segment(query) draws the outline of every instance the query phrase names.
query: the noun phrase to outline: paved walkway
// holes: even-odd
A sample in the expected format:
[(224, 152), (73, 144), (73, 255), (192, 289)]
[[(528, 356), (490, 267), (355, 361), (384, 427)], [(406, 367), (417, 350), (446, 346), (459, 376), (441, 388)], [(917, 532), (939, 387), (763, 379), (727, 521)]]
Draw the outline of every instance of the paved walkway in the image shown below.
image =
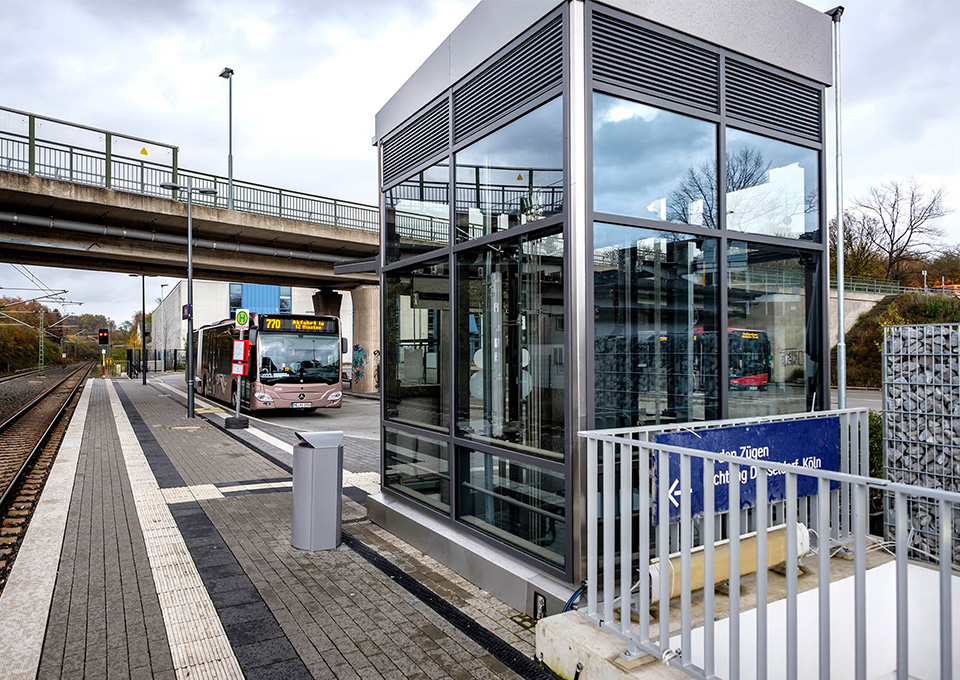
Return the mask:
[[(45, 594), (16, 563), (0, 604), (13, 591), (10, 602), (35, 602), (37, 624), (3, 632), (5, 650), (17, 650), (17, 677), (155, 678), (435, 678), (548, 677), (531, 660), (534, 650), (533, 622), (366, 520), (365, 497), (378, 488), (377, 441), (347, 438), (345, 446), (344, 543), (338, 549), (313, 553), (296, 550), (289, 544), (291, 430), (255, 422), (250, 430), (230, 434), (218, 426), (226, 414), (199, 401), (196, 421), (185, 420), (182, 387), (157, 380), (145, 387), (135, 382), (92, 380), (85, 389), (85, 421), (73, 424), (79, 445), (66, 515), (62, 543), (46, 562), (58, 566), (53, 591)], [(60, 474), (71, 473), (66, 456)]]

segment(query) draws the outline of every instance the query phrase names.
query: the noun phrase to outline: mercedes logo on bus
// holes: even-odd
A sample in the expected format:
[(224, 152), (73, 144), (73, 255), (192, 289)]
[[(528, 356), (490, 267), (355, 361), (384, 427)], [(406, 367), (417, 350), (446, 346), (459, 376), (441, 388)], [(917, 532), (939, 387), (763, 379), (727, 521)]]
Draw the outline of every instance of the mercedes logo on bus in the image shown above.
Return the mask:
[(300, 393), (298, 396), (298, 399), (302, 401), (303, 400), (305, 399), (305, 395), (304, 393)]

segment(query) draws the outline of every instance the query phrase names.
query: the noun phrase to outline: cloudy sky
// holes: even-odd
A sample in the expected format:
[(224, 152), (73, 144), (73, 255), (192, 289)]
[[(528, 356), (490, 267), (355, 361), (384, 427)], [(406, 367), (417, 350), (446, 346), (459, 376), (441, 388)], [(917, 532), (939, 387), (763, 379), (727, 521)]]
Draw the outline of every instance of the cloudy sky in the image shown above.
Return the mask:
[[(235, 0), (231, 2), (188, 0), (0, 0), (4, 45), (0, 53), (0, 105), (178, 145), (181, 167), (226, 175), (227, 135), (227, 82), (217, 77), (224, 66), (234, 68), (234, 178), (368, 203), (376, 201), (376, 155), (371, 143), (375, 113), (475, 4), (477, 0)], [(849, 0), (842, 20), (845, 190), (851, 198), (873, 184), (913, 175), (930, 186), (945, 185), (951, 207), (960, 208), (960, 87), (960, 52), (953, 44), (960, 33), (960, 10), (954, 0)], [(82, 311), (128, 319), (139, 306), (139, 295), (125, 275), (71, 272), (31, 268), (49, 286), (69, 289), (71, 299), (85, 302)], [(8, 265), (0, 265), (0, 287), (31, 286)], [(949, 242), (960, 242), (960, 213), (944, 222)], [(148, 279), (148, 300), (157, 296), (162, 279)], [(816, 9), (827, 10), (836, 3), (807, 0)]]

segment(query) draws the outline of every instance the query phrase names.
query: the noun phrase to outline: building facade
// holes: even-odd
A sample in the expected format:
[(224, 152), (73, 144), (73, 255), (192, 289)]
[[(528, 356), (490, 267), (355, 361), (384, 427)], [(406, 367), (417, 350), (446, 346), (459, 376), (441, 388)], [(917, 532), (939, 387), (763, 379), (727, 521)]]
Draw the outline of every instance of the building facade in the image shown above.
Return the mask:
[[(317, 290), (296, 287), (194, 280), (194, 324), (195, 328), (233, 317), (236, 309), (245, 308), (252, 312), (271, 314), (313, 314), (315, 310), (313, 297)], [(182, 318), (182, 309), (187, 303), (187, 281), (181, 280), (176, 283), (152, 312), (152, 328), (149, 346), (151, 350), (181, 350), (186, 348), (187, 332), (187, 321)], [(344, 335), (352, 345), (353, 313), (351, 293), (343, 292), (341, 298), (340, 313)], [(344, 357), (344, 362), (349, 363), (350, 355)]]
[[(828, 406), (827, 244), (825, 206), (825, 88), (831, 84), (831, 18), (798, 2), (679, 0), (671, 3), (484, 0), (376, 116), (381, 168), (382, 252), (382, 494), (370, 515), (443, 560), (452, 559), (441, 534), (466, 536), (563, 583), (583, 580), (584, 460), (576, 437), (579, 430), (818, 410)], [(425, 530), (426, 521), (396, 519), (407, 509), (439, 529)]]

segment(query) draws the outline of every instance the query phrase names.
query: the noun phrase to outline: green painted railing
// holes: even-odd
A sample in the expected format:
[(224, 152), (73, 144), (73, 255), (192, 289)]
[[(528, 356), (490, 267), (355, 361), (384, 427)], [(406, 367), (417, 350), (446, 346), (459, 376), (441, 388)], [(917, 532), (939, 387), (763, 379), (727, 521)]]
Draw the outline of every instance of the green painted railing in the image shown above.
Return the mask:
[[(0, 106), (0, 170), (151, 196), (179, 199), (175, 193), (160, 186), (167, 182), (182, 183), (185, 177), (192, 177), (196, 187), (217, 189), (216, 196), (195, 195), (196, 204), (227, 208), (228, 178), (178, 167), (178, 147), (142, 138), (112, 132)], [(379, 209), (374, 206), (249, 182), (234, 180), (234, 209), (250, 213), (280, 217), (350, 229), (373, 232), (379, 232)]]

